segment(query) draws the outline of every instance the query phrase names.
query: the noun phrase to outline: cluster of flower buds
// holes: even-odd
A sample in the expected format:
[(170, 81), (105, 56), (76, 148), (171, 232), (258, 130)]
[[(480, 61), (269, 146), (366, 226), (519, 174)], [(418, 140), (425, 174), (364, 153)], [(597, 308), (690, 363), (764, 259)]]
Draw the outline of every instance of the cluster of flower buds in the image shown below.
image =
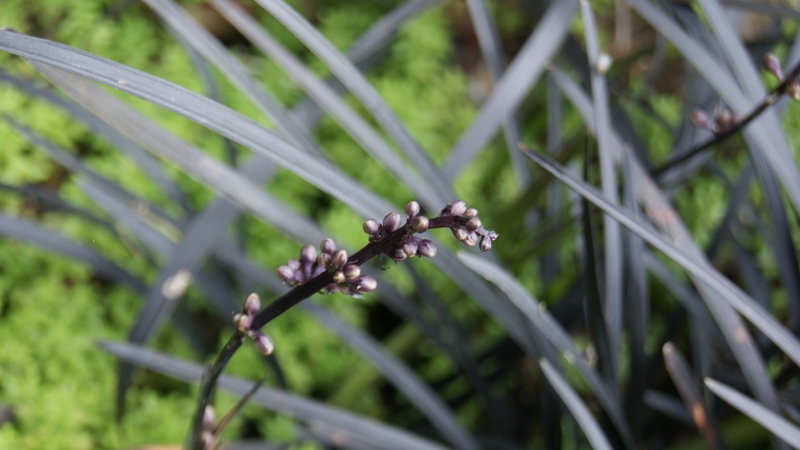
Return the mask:
[(245, 300), (242, 312), (234, 315), (233, 321), (237, 328), (248, 336), (253, 339), (255, 345), (259, 352), (267, 356), (273, 352), (274, 348), (272, 340), (267, 336), (257, 331), (251, 329), (252, 320), (258, 312), (261, 306), (260, 298), (257, 294), (253, 293)]
[(716, 135), (721, 135), (727, 133), (736, 127), (741, 118), (737, 117), (729, 111), (724, 109), (721, 109), (714, 114), (713, 121), (704, 111), (698, 110), (694, 110), (691, 114), (690, 119), (696, 127), (707, 129)]
[[(781, 66), (781, 61), (772, 53), (764, 54), (763, 63), (764, 68), (770, 73), (775, 76), (778, 81), (783, 82), (784, 80), (784, 75)], [(792, 80), (786, 87), (785, 93), (793, 99), (796, 100), (800, 100), (800, 83), (796, 80)]]
[(363, 225), (363, 230), (370, 236), (369, 241), (374, 243), (380, 241), (405, 226), (408, 233), (399, 241), (390, 248), (384, 251), (385, 255), (396, 261), (401, 261), (414, 256), (426, 257), (430, 258), (436, 255), (437, 250), (432, 241), (416, 237), (413, 233), (422, 233), (428, 229), (430, 220), (425, 216), (420, 214), (420, 207), (417, 202), (413, 201), (407, 204), (405, 209), (408, 217), (404, 225), (400, 214), (392, 212), (385, 216), (381, 225), (374, 219), (367, 220)]
[(461, 201), (457, 201), (449, 204), (441, 211), (440, 217), (453, 216), (459, 216), (465, 219), (461, 222), (457, 222), (451, 226), (452, 233), (458, 240), (469, 246), (479, 245), (481, 251), (486, 252), (490, 250), (492, 246), (492, 242), (497, 239), (498, 235), (496, 232), (484, 229), (478, 215), (478, 211), (474, 208), (468, 208), (465, 202)]
[(216, 427), (216, 415), (213, 406), (209, 405), (206, 405), (202, 420), (202, 429), (200, 438), (202, 447), (204, 449), (210, 449), (214, 448), (217, 439), (214, 432)]
[(332, 274), (333, 282), (324, 289), (327, 293), (339, 292), (349, 295), (357, 295), (374, 290), (377, 286), (376, 280), (369, 276), (361, 274), (360, 267), (356, 264), (348, 264), (348, 253), (344, 250), (338, 250), (333, 240), (328, 238), (322, 241), (319, 255), (313, 245), (307, 245), (302, 248), (298, 260), (292, 259), (277, 269), (278, 276), (290, 286), (302, 285), (326, 271)]

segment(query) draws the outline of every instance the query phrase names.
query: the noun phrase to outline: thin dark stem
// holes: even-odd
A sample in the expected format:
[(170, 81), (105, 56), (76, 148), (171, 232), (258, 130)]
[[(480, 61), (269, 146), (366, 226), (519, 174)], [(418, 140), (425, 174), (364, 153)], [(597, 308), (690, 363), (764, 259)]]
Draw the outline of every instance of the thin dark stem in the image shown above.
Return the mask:
[(727, 139), (728, 137), (741, 130), (761, 114), (769, 107), (777, 102), (786, 92), (788, 87), (800, 74), (800, 62), (797, 63), (791, 71), (778, 86), (774, 89), (748, 114), (729, 129), (714, 136), (696, 146), (673, 157), (659, 167), (652, 171), (653, 178), (659, 178), (670, 169), (692, 158), (708, 148)]
[[(195, 450), (202, 450), (200, 438), (204, 411), (210, 402), (214, 392), (217, 381), (229, 361), (247, 337), (243, 332), (237, 331), (223, 348), (207, 374), (202, 380), (198, 404), (193, 419), (188, 448)], [(326, 271), (304, 284), (297, 286), (268, 305), (252, 318), (251, 330), (256, 331), (292, 307), (321, 290), (333, 282), (333, 273)], [(347, 264), (361, 265), (372, 258), (381, 254), (405, 238), (416, 233), (408, 227), (404, 226), (377, 242), (371, 242), (349, 257)], [(428, 229), (441, 228), (448, 228), (455, 224), (466, 222), (470, 217), (458, 216), (446, 216), (430, 219)]]

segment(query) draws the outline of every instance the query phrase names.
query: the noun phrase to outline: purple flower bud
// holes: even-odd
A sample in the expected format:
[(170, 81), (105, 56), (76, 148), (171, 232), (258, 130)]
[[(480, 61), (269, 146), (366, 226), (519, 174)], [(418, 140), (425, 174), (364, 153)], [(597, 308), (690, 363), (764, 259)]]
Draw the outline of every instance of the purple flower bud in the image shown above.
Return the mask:
[(383, 226), (386, 231), (391, 233), (399, 229), (401, 225), (402, 220), (399, 214), (393, 212), (386, 215), (383, 221)]
[(470, 231), (474, 231), (482, 227), (482, 224), (479, 218), (474, 216), (469, 220), (467, 221), (465, 225), (466, 229)]
[(411, 201), (406, 205), (405, 210), (409, 218), (412, 218), (418, 215), (420, 211), (420, 205), (415, 201)]
[(295, 276), (296, 272), (292, 268), (287, 265), (281, 265), (277, 270), (277, 274), (281, 280), (288, 283), (292, 286), (292, 283), (296, 283)]
[(244, 303), (243, 311), (248, 315), (252, 316), (256, 314), (261, 307), (260, 297), (255, 293), (251, 293), (247, 298)]
[(791, 98), (796, 101), (800, 101), (800, 85), (797, 81), (793, 81), (788, 84), (786, 90), (786, 94)]
[(200, 437), (200, 444), (203, 449), (213, 449), (216, 439), (212, 431), (208, 430), (202, 430)]
[(773, 74), (779, 81), (783, 81), (783, 74), (781, 68), (781, 64), (779, 60), (775, 55), (771, 53), (766, 53), (763, 58), (763, 64), (765, 69), (769, 72)]
[(375, 290), (377, 287), (377, 283), (375, 279), (369, 276), (363, 276), (359, 281), (356, 287), (357, 290), (361, 292), (369, 292)]
[(416, 255), (416, 254), (418, 250), (418, 243), (412, 240), (403, 245), (402, 249), (405, 254), (410, 258)]
[(246, 314), (238, 313), (233, 316), (233, 321), (236, 327), (239, 331), (246, 332), (250, 329), (252, 322), (252, 316)]
[(736, 126), (736, 118), (731, 112), (726, 110), (722, 110), (715, 116), (715, 120), (716, 128), (718, 133), (724, 133), (730, 130)]
[(206, 430), (210, 430), (214, 428), (215, 424), (216, 417), (214, 409), (212, 405), (207, 405), (204, 410), (202, 421), (202, 428)]
[(429, 224), (429, 219), (424, 216), (415, 216), (410, 221), (410, 225), (413, 230), (418, 233), (422, 233), (428, 230)]
[(690, 119), (693, 124), (694, 125), (699, 128), (709, 129), (707, 130), (715, 131), (716, 129), (715, 125), (711, 121), (708, 116), (703, 110), (695, 109), (691, 114)]
[(336, 246), (335, 242), (331, 239), (327, 238), (322, 241), (320, 248), (322, 252), (331, 255), (336, 251)]
[(467, 207), (465, 202), (459, 200), (455, 202), (450, 204), (442, 211), (441, 216), (459, 216), (463, 215), (466, 211)]
[(437, 250), (433, 242), (426, 239), (421, 239), (418, 244), (418, 253), (425, 257), (431, 258), (435, 256), (437, 252)]
[(342, 270), (336, 270), (333, 274), (333, 282), (336, 284), (341, 284), (345, 282), (346, 281), (346, 277)]
[(407, 258), (407, 254), (401, 249), (395, 249), (390, 252), (390, 257), (396, 261), (402, 261), (406, 259)]
[(301, 250), (300, 255), (300, 261), (303, 263), (307, 263), (314, 262), (317, 256), (317, 252), (315, 247), (309, 244), (304, 246)]
[(477, 245), (478, 241), (478, 236), (474, 231), (470, 231), (469, 233), (468, 231), (466, 238), (463, 240), (464, 244), (465, 244), (471, 247)]
[(371, 236), (375, 235), (380, 231), (380, 226), (376, 220), (372, 219), (363, 222), (363, 229), (365, 233)]
[(295, 271), (300, 270), (301, 266), (300, 262), (294, 259), (289, 259), (291, 260), (288, 260), (286, 265)]
[(343, 271), (346, 279), (349, 281), (352, 281), (360, 277), (361, 273), (359, 265), (352, 264), (345, 267)]
[(464, 241), (467, 237), (468, 233), (468, 230), (462, 227), (458, 226), (454, 226), (452, 229), (453, 234), (456, 238), (456, 239), (460, 241)]
[(338, 250), (333, 257), (333, 261), (334, 265), (338, 268), (342, 268), (347, 263), (348, 259), (348, 255), (346, 251), (344, 250)]
[(258, 332), (253, 332), (252, 336), (256, 347), (260, 353), (266, 356), (270, 355), (274, 349), (274, 345), (271, 339), (265, 335)]
[(492, 240), (487, 236), (482, 236), (480, 240), (480, 251), (484, 253), (490, 251), (490, 250), (492, 246)]
[(463, 215), (469, 217), (477, 217), (478, 213), (478, 210), (474, 208), (470, 208), (466, 210)]
[(317, 258), (317, 262), (319, 267), (326, 267), (331, 264), (330, 263), (332, 259), (332, 258), (331, 254), (327, 253), (320, 253)]

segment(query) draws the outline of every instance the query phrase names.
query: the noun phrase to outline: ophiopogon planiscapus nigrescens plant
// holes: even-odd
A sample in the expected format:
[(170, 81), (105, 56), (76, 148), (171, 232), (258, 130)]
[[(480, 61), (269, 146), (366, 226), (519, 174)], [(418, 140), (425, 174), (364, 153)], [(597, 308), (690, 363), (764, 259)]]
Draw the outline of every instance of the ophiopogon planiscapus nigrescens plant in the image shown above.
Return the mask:
[(192, 431), (189, 438), (189, 448), (200, 449), (211, 448), (219, 437), (211, 434), (207, 422), (210, 401), (217, 381), (228, 361), (245, 340), (250, 339), (262, 354), (269, 355), (275, 349), (271, 339), (259, 331), (266, 324), (296, 304), (318, 292), (333, 293), (337, 292), (352, 296), (358, 296), (377, 289), (376, 279), (361, 273), (361, 265), (377, 256), (384, 256), (396, 261), (402, 261), (416, 256), (431, 258), (438, 252), (433, 242), (416, 236), (430, 229), (449, 228), (458, 240), (469, 246), (478, 246), (482, 252), (489, 251), (498, 233), (483, 228), (476, 209), (470, 208), (462, 201), (451, 202), (436, 217), (430, 218), (420, 214), (420, 205), (414, 201), (407, 204), (405, 210), (407, 217), (404, 223), (400, 214), (392, 212), (386, 215), (381, 223), (373, 219), (365, 221), (362, 228), (369, 236), (369, 243), (352, 255), (338, 248), (332, 239), (323, 240), (318, 251), (313, 245), (306, 245), (300, 250), (299, 259), (292, 259), (277, 269), (277, 274), (292, 289), (262, 309), (258, 295), (252, 294), (245, 300), (242, 311), (234, 315), (233, 321), (238, 330), (221, 351), (202, 383), (198, 407), (193, 418)]

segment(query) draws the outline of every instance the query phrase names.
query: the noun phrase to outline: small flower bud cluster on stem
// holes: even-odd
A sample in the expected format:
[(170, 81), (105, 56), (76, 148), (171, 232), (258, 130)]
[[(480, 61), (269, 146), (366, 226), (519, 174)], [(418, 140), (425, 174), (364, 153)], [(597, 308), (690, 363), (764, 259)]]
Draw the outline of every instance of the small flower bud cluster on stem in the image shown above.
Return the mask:
[[(766, 53), (763, 58), (763, 67), (776, 78), (781, 83), (787, 82), (783, 92), (794, 100), (800, 101), (800, 83), (795, 79), (785, 80), (781, 66), (781, 62), (773, 53)], [(790, 74), (791, 78), (795, 78), (796, 74)]]
[(261, 306), (260, 298), (257, 294), (253, 293), (245, 300), (242, 312), (234, 315), (233, 321), (237, 329), (249, 337), (252, 338), (255, 346), (259, 352), (266, 356), (270, 355), (274, 349), (273, 341), (267, 336), (257, 331), (251, 329), (253, 319), (258, 312)]
[(722, 135), (727, 133), (736, 128), (741, 118), (735, 115), (728, 110), (724, 109), (721, 109), (714, 113), (713, 121), (703, 110), (694, 110), (691, 114), (690, 119), (695, 127), (707, 129), (716, 135)]
[(319, 255), (313, 245), (307, 245), (302, 248), (298, 260), (292, 259), (277, 269), (278, 276), (291, 287), (304, 284), (323, 273), (327, 272), (332, 275), (332, 283), (327, 285), (323, 290), (327, 293), (339, 292), (349, 295), (357, 295), (374, 290), (377, 286), (375, 279), (366, 275), (362, 275), (358, 264), (348, 264), (348, 253), (344, 250), (338, 250), (333, 240), (328, 238), (322, 241)]
[(381, 225), (374, 218), (363, 223), (363, 230), (370, 236), (368, 240), (372, 243), (380, 242), (396, 231), (402, 228), (407, 232), (402, 238), (383, 251), (383, 254), (396, 261), (401, 261), (416, 256), (432, 258), (436, 255), (437, 249), (431, 240), (417, 238), (414, 234), (427, 231), (430, 225), (430, 221), (426, 216), (420, 215), (420, 207), (417, 202), (413, 201), (407, 204), (405, 209), (408, 217), (404, 225), (401, 216), (393, 212), (385, 216)]
[(469, 246), (473, 246), (480, 244), (481, 252), (486, 252), (490, 250), (493, 242), (499, 236), (496, 232), (484, 229), (478, 215), (478, 211), (473, 208), (468, 208), (464, 201), (458, 201), (450, 204), (442, 210), (440, 217), (455, 216), (462, 216), (467, 220), (463, 223), (456, 223), (450, 226), (454, 236), (459, 240)]
[(212, 449), (216, 445), (217, 437), (214, 432), (216, 424), (216, 415), (213, 406), (207, 405), (204, 411), (202, 421), (202, 430), (200, 440), (203, 449)]

